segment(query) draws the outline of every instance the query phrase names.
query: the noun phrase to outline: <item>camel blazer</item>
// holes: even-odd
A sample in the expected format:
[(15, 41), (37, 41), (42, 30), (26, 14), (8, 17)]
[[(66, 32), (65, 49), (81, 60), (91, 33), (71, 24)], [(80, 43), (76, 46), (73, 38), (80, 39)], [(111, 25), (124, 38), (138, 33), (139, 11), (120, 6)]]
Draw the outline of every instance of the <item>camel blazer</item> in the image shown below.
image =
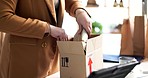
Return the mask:
[(58, 12), (59, 12), (56, 20), (56, 15), (54, 3), (54, 0), (0, 0), (0, 31), (6, 33), (4, 36), (0, 55), (0, 78), (43, 78), (49, 74), (51, 74), (57, 71), (58, 69), (58, 55), (59, 55), (56, 43), (56, 39), (50, 36), (51, 35), (45, 36), (45, 28), (51, 24), (54, 25), (61, 27), (63, 19), (64, 11), (65, 10), (72, 16), (74, 16), (74, 11), (78, 8), (83, 8), (81, 4), (80, 4), (78, 0), (60, 0)]

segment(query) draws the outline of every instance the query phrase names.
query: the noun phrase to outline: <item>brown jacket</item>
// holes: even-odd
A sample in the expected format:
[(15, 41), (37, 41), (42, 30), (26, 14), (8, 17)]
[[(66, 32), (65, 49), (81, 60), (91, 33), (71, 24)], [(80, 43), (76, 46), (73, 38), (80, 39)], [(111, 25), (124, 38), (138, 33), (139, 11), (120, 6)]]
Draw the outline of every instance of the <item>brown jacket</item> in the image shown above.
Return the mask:
[(60, 0), (59, 8), (58, 19), (56, 19), (56, 14), (54, 8), (54, 0), (0, 0), (0, 31), (6, 33), (5, 37), (4, 35), (4, 40), (2, 44), (2, 50), (0, 54), (0, 78), (43, 78), (48, 75), (46, 73), (51, 74), (57, 71), (58, 69), (58, 55), (59, 55), (56, 43), (56, 39), (50, 36), (44, 36), (45, 29), (50, 24), (58, 26), (62, 26), (64, 11), (66, 8), (66, 11), (70, 13), (70, 15), (74, 16), (74, 11), (78, 8), (82, 8), (82, 4), (81, 6), (78, 0)]

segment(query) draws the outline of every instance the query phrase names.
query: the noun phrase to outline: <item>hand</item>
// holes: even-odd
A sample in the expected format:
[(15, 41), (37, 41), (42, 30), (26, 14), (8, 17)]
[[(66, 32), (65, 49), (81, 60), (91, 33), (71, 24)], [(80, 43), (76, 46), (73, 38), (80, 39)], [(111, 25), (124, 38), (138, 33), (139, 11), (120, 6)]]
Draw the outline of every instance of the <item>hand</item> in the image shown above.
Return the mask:
[(76, 12), (76, 20), (79, 26), (79, 29), (77, 33), (81, 33), (82, 31), (82, 26), (86, 31), (89, 36), (92, 30), (92, 20), (86, 12), (85, 10), (81, 9), (77, 9)]
[(67, 41), (68, 39), (68, 35), (66, 34), (64, 29), (51, 25), (50, 24), (51, 32), (52, 33), (50, 33), (52, 37), (57, 38), (57, 40), (63, 41)]

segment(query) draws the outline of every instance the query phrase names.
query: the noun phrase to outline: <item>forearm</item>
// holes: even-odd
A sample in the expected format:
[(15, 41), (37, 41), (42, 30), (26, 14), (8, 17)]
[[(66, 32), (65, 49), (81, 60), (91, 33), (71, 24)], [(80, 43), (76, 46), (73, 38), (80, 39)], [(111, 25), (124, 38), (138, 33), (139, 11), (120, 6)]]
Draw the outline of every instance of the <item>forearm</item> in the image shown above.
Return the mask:
[[(0, 31), (3, 32), (8, 33), (14, 35), (26, 37), (35, 38), (41, 38), (39, 39), (43, 38), (45, 31), (45, 29), (49, 26), (47, 22), (37, 19), (29, 17), (27, 18), (28, 15), (25, 16), (24, 14), (25, 14), (28, 12), (24, 13), (20, 13), (19, 15), (19, 11), (18, 13), (16, 9), (17, 1), (19, 0), (0, 0)], [(28, 13), (30, 13), (29, 11)]]
[(44, 34), (44, 32), (48, 24), (45, 22), (37, 19), (33, 19), (29, 18), (27, 19), (20, 17), (16, 15), (9, 15), (9, 14), (5, 16), (0, 15), (0, 31), (11, 34), (19, 36), (27, 37), (38, 38), (42, 38)]
[(74, 13), (75, 13), (75, 18), (77, 18), (81, 13), (85, 13), (91, 18), (90, 14), (87, 12), (85, 8), (80, 8), (76, 9)]
[(80, 29), (79, 33), (82, 29), (82, 27), (83, 27), (89, 35), (91, 33), (92, 25), (92, 21), (91, 17), (87, 11), (83, 8), (78, 8), (75, 12), (75, 17), (77, 22), (79, 26), (79, 31)]
[(72, 16), (74, 17), (75, 15), (75, 11), (79, 8), (84, 8), (84, 7), (81, 2), (80, 0), (64, 0), (66, 1), (65, 5), (66, 7), (65, 8), (68, 13)]

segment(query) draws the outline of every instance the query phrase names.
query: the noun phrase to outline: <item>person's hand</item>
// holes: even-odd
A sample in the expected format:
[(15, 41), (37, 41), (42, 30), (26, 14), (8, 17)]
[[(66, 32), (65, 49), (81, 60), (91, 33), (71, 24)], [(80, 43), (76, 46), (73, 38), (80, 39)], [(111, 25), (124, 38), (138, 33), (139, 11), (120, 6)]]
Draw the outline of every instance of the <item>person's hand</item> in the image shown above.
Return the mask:
[(81, 9), (77, 9), (76, 11), (76, 15), (75, 15), (77, 23), (78, 23), (79, 27), (79, 29), (77, 33), (81, 33), (82, 31), (82, 26), (86, 31), (89, 36), (92, 30), (92, 20), (86, 12), (85, 10)]
[(57, 40), (64, 41), (70, 40), (69, 39), (67, 34), (66, 34), (64, 29), (57, 27), (56, 27), (52, 25), (50, 25), (51, 30), (49, 31), (51, 31), (50, 34), (52, 37), (57, 38)]

